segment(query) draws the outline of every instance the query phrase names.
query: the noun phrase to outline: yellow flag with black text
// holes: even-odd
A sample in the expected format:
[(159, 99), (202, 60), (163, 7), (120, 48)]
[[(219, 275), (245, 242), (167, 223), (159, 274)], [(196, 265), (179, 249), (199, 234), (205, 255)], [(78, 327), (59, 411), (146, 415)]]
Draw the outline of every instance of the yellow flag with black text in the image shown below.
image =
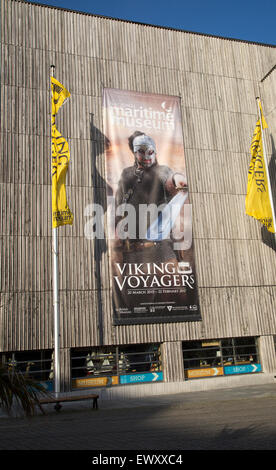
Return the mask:
[(73, 215), (70, 210), (67, 203), (65, 181), (70, 158), (69, 146), (67, 141), (57, 129), (56, 126), (56, 116), (60, 108), (70, 95), (69, 91), (53, 77), (51, 77), (52, 103), (52, 120), (51, 118), (52, 128), (51, 134), (52, 140), (52, 224), (54, 228), (64, 225), (73, 223)]
[[(262, 131), (260, 119), (257, 122), (253, 136), (250, 149), (251, 151), (251, 159), (248, 174), (247, 192), (245, 205), (246, 207), (246, 214), (253, 217), (262, 223), (270, 232), (275, 233), (272, 210), (269, 194), (268, 179), (264, 157), (262, 137)], [(261, 113), (262, 125), (263, 129), (268, 127), (262, 112), (261, 104), (259, 103)]]

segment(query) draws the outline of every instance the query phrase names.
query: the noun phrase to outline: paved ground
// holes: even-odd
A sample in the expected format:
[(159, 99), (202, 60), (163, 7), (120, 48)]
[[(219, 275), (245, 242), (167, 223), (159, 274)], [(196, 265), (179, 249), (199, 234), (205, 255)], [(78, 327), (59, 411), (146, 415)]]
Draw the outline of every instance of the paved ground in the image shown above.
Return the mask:
[(89, 409), (87, 404), (81, 403), (72, 405), (66, 404), (60, 413), (54, 412), (52, 407), (47, 409), (47, 415), (38, 415), (30, 419), (24, 418), (7, 418), (2, 416), (0, 420), (0, 450), (91, 450), (90, 456), (99, 454), (95, 451), (102, 451), (150, 450), (182, 451), (191, 450), (276, 450), (276, 383), (231, 389), (180, 394), (169, 396), (162, 396), (125, 402), (109, 403), (99, 403), (99, 410)]

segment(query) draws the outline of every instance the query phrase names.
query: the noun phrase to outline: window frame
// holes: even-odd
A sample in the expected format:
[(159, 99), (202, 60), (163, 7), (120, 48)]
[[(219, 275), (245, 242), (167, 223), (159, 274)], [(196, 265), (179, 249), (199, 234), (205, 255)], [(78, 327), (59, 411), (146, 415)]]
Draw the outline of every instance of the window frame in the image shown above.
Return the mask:
[[(198, 374), (198, 378), (204, 378), (204, 369), (222, 368), (220, 376), (225, 376), (225, 367), (230, 366), (237, 366), (260, 363), (260, 355), (258, 341), (259, 337), (249, 336), (247, 337), (241, 337), (214, 339), (208, 339), (192, 341), (183, 341), (182, 345), (183, 363), (185, 379), (193, 378), (195, 377), (189, 377), (189, 371), (196, 370), (202, 370), (202, 374)], [(207, 353), (210, 351), (216, 351), (215, 355), (211, 356)], [(208, 375), (206, 370), (206, 377), (210, 377), (213, 375)], [(209, 346), (203, 346), (204, 343), (208, 344), (209, 341)], [(188, 348), (188, 345), (193, 347)]]
[[(17, 372), (21, 372), (23, 375), (27, 375), (34, 380), (38, 382), (45, 382), (52, 381), (54, 377), (54, 368), (53, 349), (46, 349), (44, 350), (13, 351), (6, 352), (0, 353), (0, 362), (11, 370), (14, 368)], [(36, 368), (32, 367), (40, 365), (40, 367)], [(42, 367), (43, 364), (47, 365), (46, 367)]]
[[(121, 376), (150, 373), (151, 372), (162, 372), (163, 368), (161, 354), (161, 343), (144, 343), (142, 344), (126, 345), (86, 347), (84, 348), (71, 348), (71, 383), (73, 388), (73, 382), (82, 379), (104, 378), (117, 377), (119, 384)], [(103, 355), (103, 349), (112, 351), (112, 347), (115, 366), (111, 370), (105, 371), (98, 371), (93, 370), (89, 374), (85, 360), (88, 355), (92, 356), (92, 362), (96, 361), (99, 358), (111, 356), (111, 354), (105, 353)], [(83, 362), (83, 366), (75, 366), (74, 361), (77, 359)], [(76, 374), (73, 372), (78, 370), (82, 370), (83, 374)]]

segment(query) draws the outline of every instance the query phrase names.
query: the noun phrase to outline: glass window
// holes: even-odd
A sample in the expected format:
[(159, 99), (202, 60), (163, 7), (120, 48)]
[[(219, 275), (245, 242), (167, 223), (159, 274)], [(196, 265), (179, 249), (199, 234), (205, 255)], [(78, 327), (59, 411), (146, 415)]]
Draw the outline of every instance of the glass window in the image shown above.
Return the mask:
[(39, 351), (22, 351), (3, 353), (1, 355), (1, 362), (6, 365), (10, 369), (14, 369), (21, 372), (25, 375), (28, 375), (35, 380), (40, 381), (45, 381), (53, 379), (53, 350), (41, 350)]
[(102, 376), (109, 376), (117, 373), (116, 356), (117, 352), (115, 346), (105, 346), (103, 347), (90, 348), (80, 349), (75, 349), (71, 351), (71, 358), (72, 378), (80, 378), (89, 376), (93, 376), (97, 377)]
[(244, 337), (240, 338), (234, 338), (225, 340), (221, 340), (222, 348), (222, 352), (224, 360), (224, 365), (235, 365), (248, 363), (255, 362), (259, 362), (259, 357), (255, 337)]
[(160, 349), (159, 345), (155, 345), (151, 344), (147, 345), (143, 344), (137, 345), (119, 346), (119, 356), (122, 361), (122, 370), (120, 367), (120, 373), (150, 372), (155, 371), (161, 371), (161, 356)]
[(222, 360), (221, 355), (220, 342), (217, 340), (210, 340), (208, 341), (202, 341), (184, 342), (183, 347), (184, 369), (198, 368), (203, 367), (208, 367), (220, 365)]
[(80, 379), (86, 377), (107, 377), (119, 375), (130, 374), (137, 372), (162, 371), (161, 362), (160, 345), (152, 344), (137, 344), (135, 345), (110, 346), (76, 349), (71, 349), (71, 356), (72, 379)]
[[(205, 372), (194, 374), (188, 373), (189, 370), (202, 369), (209, 369), (214, 367), (238, 365), (246, 365), (260, 362), (257, 344), (257, 339), (254, 337), (242, 337), (240, 338), (235, 338), (215, 339), (199, 341), (187, 341), (183, 342), (183, 354), (185, 377), (203, 377)], [(210, 370), (206, 371), (206, 376), (213, 376)], [(222, 369), (220, 369), (220, 375), (224, 375)]]

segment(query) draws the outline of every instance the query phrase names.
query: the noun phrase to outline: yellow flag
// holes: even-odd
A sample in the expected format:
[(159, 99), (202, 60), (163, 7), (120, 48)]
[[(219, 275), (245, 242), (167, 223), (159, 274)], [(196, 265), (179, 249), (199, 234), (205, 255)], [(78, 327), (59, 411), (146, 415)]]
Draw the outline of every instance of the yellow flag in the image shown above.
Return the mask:
[[(262, 137), (262, 131), (260, 121), (258, 119), (251, 143), (251, 160), (248, 173), (248, 179), (246, 200), (245, 204), (246, 208), (246, 214), (253, 217), (261, 222), (270, 232), (275, 233), (271, 204), (270, 203), (268, 181), (265, 162), (264, 159)], [(259, 103), (261, 113), (262, 125), (263, 129), (268, 127), (262, 112), (261, 104)]]
[(54, 228), (64, 225), (73, 223), (73, 216), (67, 204), (65, 181), (70, 158), (69, 146), (66, 140), (57, 129), (55, 121), (58, 111), (66, 99), (70, 97), (69, 91), (53, 77), (51, 77), (52, 103), (52, 223)]

